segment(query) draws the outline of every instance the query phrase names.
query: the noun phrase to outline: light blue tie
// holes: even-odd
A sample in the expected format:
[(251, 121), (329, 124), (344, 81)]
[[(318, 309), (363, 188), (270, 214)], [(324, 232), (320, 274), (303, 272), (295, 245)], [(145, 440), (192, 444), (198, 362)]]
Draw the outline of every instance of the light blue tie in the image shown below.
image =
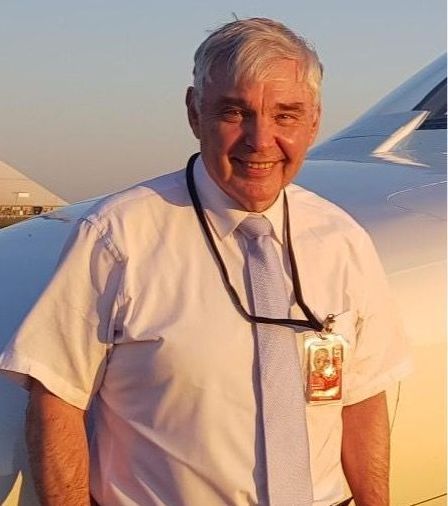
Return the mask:
[[(256, 329), (259, 366), (268, 494), (270, 506), (311, 506), (313, 501), (312, 483), (311, 479), (303, 381), (294, 330), (288, 327), (266, 324), (257, 324)], [(272, 225), (264, 216), (249, 216), (237, 227), (247, 239), (247, 261), (255, 315), (273, 318), (289, 318), (289, 303), (280, 262), (271, 237)]]

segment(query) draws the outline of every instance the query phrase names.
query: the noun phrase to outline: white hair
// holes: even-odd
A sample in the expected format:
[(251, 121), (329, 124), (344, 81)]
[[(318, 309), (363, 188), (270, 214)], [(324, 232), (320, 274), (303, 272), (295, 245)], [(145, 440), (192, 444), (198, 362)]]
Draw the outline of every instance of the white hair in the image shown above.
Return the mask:
[(289, 59), (298, 62), (298, 67), (302, 72), (301, 77), (309, 86), (317, 103), (320, 97), (320, 87), (323, 74), (323, 67), (313, 46), (301, 36), (297, 35), (283, 24), (266, 18), (252, 18), (243, 20), (237, 20), (226, 24), (211, 33), (199, 46), (194, 56), (194, 67), (193, 72), (196, 104), (200, 109), (204, 86), (213, 81), (212, 75), (215, 68), (222, 65), (226, 68), (227, 74), (233, 77), (235, 84), (243, 79), (263, 79), (268, 73), (274, 60)]

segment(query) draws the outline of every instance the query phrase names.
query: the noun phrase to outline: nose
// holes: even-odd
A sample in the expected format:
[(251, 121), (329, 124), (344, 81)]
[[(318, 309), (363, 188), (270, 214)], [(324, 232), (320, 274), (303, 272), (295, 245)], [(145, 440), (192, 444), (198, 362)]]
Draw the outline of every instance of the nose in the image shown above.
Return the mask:
[(270, 122), (268, 118), (262, 117), (256, 117), (254, 116), (247, 121), (245, 125), (244, 136), (245, 144), (255, 152), (262, 152), (271, 147), (275, 144), (275, 136), (274, 125)]

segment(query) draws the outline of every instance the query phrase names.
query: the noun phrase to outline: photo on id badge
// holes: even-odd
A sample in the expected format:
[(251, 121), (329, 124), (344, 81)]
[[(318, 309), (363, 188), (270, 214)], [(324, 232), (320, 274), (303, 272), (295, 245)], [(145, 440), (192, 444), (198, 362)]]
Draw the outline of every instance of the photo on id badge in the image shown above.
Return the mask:
[(306, 368), (306, 395), (308, 403), (326, 402), (339, 401), (342, 397), (342, 373), (343, 351), (343, 344), (339, 336), (332, 334), (325, 338), (316, 333), (313, 338), (308, 338), (305, 346)]

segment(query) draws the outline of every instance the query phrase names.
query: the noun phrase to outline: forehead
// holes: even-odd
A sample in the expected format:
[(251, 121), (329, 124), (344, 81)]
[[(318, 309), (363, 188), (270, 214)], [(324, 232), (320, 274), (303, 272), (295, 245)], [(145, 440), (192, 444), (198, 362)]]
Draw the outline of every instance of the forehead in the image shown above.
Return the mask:
[(250, 102), (260, 95), (277, 100), (308, 101), (312, 99), (312, 92), (308, 83), (304, 81), (304, 72), (299, 62), (288, 59), (276, 60), (264, 68), (255, 75), (244, 75), (237, 81), (234, 75), (229, 74), (225, 65), (217, 65), (214, 69), (211, 76), (211, 82), (206, 83), (203, 90), (203, 97), (206, 102), (230, 98), (238, 98)]

